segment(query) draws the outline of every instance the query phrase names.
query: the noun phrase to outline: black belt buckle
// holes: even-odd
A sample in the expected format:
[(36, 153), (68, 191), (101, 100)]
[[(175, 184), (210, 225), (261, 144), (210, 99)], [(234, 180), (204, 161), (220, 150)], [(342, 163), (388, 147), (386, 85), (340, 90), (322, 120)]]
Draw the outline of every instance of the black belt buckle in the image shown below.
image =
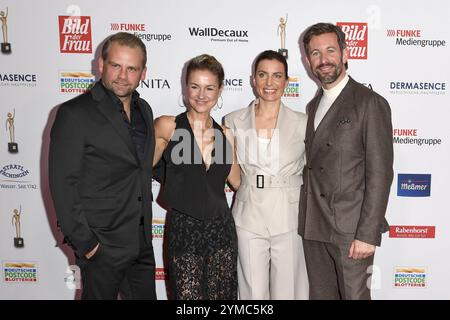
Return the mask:
[(256, 187), (258, 188), (262, 188), (260, 189), (264, 188), (264, 175), (257, 175), (256, 178)]

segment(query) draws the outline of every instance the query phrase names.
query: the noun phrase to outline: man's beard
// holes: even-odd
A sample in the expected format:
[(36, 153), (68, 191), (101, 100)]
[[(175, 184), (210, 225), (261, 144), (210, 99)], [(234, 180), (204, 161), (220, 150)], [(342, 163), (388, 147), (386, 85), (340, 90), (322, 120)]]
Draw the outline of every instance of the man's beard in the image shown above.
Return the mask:
[(119, 86), (117, 82), (118, 81), (112, 81), (110, 82), (104, 82), (105, 87), (111, 91), (118, 97), (126, 97), (131, 96), (134, 90), (132, 88), (129, 84), (130, 83), (125, 83), (124, 82), (125, 86)]
[[(337, 78), (341, 75), (343, 69), (343, 65), (344, 64), (340, 63), (338, 65), (330, 63), (326, 63), (328, 64), (322, 64), (317, 67), (314, 73), (323, 84), (331, 84), (335, 82)], [(324, 75), (321, 74), (320, 69), (320, 68), (324, 66), (333, 66), (335, 71), (330, 74), (328, 73)]]

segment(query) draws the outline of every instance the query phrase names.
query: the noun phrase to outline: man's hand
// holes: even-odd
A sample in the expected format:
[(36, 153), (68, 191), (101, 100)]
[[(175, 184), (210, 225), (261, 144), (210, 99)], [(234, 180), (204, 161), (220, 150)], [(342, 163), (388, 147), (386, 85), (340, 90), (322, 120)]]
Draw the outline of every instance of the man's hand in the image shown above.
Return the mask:
[(99, 245), (99, 242), (94, 249), (89, 252), (85, 254), (85, 256), (88, 260), (94, 256), (98, 249)]
[(366, 258), (374, 254), (375, 250), (375, 246), (356, 239), (352, 242), (349, 252), (348, 258), (351, 258), (357, 260), (361, 260)]

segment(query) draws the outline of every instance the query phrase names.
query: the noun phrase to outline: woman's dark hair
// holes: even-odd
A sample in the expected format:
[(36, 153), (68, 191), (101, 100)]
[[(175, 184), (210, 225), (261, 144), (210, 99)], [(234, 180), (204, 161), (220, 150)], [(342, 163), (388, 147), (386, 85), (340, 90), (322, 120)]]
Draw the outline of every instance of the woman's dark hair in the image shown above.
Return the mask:
[(285, 78), (287, 79), (289, 78), (288, 73), (288, 65), (286, 59), (281, 53), (271, 50), (267, 50), (262, 52), (256, 57), (254, 65), (254, 73), (255, 75), (259, 64), (262, 60), (276, 60), (283, 64), (285, 72)]

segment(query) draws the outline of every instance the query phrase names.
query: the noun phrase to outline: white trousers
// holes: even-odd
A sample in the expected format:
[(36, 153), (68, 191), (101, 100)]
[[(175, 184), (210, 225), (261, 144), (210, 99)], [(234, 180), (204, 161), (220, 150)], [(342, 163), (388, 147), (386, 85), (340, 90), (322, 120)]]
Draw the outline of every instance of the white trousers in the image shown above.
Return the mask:
[(244, 300), (301, 300), (309, 299), (309, 289), (308, 280), (301, 236), (297, 235), (297, 230), (270, 237), (269, 233), (263, 236), (253, 233), (239, 227), (237, 227), (238, 243), (238, 271), (239, 299)]

